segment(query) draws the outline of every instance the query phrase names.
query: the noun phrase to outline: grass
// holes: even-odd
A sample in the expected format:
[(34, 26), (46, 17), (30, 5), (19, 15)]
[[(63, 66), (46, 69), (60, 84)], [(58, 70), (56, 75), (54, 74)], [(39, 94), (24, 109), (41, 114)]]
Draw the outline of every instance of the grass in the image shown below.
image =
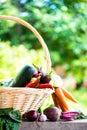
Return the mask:
[[(78, 102), (77, 104), (72, 102), (73, 101), (71, 101), (67, 99), (66, 99), (70, 108), (70, 110), (78, 110), (84, 113), (85, 114), (87, 114), (87, 88), (82, 87), (78, 90), (74, 90), (70, 88), (67, 88), (67, 89), (74, 97)], [(53, 102), (51, 96), (49, 97), (48, 98), (43, 104), (41, 108), (43, 110), (51, 105), (53, 105)]]

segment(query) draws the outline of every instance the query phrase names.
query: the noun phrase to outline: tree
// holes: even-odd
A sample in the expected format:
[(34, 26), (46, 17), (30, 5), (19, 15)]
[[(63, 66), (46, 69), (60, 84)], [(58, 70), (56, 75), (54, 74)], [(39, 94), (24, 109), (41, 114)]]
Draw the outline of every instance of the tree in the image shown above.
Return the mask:
[[(53, 67), (57, 64), (64, 64), (67, 66), (67, 70), (69, 70), (69, 72), (73, 72), (73, 73), (77, 80), (77, 82), (82, 82), (83, 79), (82, 72), (84, 76), (87, 76), (87, 74), (85, 74), (86, 68), (86, 64), (87, 56), (86, 51), (87, 53), (87, 37), (86, 39), (87, 31), (87, 13), (86, 15), (87, 7), (87, 2), (80, 0), (71, 1), (67, 0), (58, 0), (60, 1), (52, 0), (25, 0), (26, 1), (18, 0), (13, 1), (11, 0), (9, 2), (9, 7), (11, 6), (16, 9), (17, 9), (18, 13), (14, 13), (13, 15), (17, 16), (31, 23), (38, 31), (41, 34), (45, 41), (49, 49), (51, 55), (52, 63)], [(1, 39), (6, 37), (7, 41), (10, 36), (12, 46), (13, 45), (24, 44), (24, 42), (28, 49), (29, 48), (39, 49), (41, 47), (40, 45), (32, 33), (28, 30), (21, 26), (16, 24), (12, 25), (12, 27), (11, 25), (5, 34), (3, 30), (3, 36), (0, 31)], [(4, 30), (8, 28), (3, 26), (5, 25), (2, 25)], [(79, 76), (77, 76), (77, 71), (80, 72)], [(4, 2), (3, 6), (8, 3)], [(1, 9), (1, 12), (3, 12), (3, 9)], [(5, 11), (7, 7), (5, 7)], [(30, 44), (28, 42), (29, 40)], [(84, 63), (83, 61), (84, 58)]]

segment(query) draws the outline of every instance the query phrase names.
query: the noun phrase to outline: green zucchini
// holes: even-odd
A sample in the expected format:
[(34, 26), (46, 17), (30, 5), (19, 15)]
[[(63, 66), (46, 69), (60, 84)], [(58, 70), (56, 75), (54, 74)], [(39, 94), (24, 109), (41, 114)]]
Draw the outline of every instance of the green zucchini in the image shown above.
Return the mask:
[(35, 71), (33, 67), (28, 65), (25, 65), (19, 72), (9, 85), (9, 87), (25, 87), (26, 85), (31, 79)]

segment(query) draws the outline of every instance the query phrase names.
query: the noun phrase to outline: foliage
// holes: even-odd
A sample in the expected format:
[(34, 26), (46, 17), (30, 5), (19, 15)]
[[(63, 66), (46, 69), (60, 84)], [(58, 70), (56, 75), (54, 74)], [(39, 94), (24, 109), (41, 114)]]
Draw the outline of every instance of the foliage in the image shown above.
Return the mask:
[[(16, 14), (18, 12), (18, 9), (13, 6), (10, 2), (11, 2), (6, 0), (6, 1), (2, 1), (0, 2), (0, 15), (13, 15)], [(8, 37), (8, 33), (9, 33), (9, 28), (11, 28), (12, 26), (14, 26), (14, 22), (11, 22), (11, 21), (9, 22), (9, 21), (5, 21), (5, 20), (4, 21), (0, 21), (0, 38), (4, 39), (4, 40), (7, 40), (9, 37)], [(3, 37), (5, 37), (3, 38)], [(7, 37), (8, 37), (8, 38)]]
[[(35, 64), (44, 68), (45, 70), (45, 58), (44, 54), (41, 49), (37, 51), (33, 50), (28, 50), (22, 45), (16, 46), (18, 47), (14, 46), (10, 46), (10, 42), (0, 42), (0, 80), (7, 79), (7, 80), (16, 75), (16, 74), (20, 69), (23, 66), (27, 64)], [(37, 58), (36, 56), (37, 54)], [(43, 57), (43, 61), (42, 59)], [(32, 57), (34, 58), (31, 58)]]
[[(26, 1), (18, 0), (13, 1), (11, 0), (9, 2), (6, 0), (5, 1), (0, 3), (0, 14), (12, 15), (17, 16), (31, 23), (38, 31), (42, 36), (47, 44), (49, 49), (52, 61), (52, 65), (54, 66), (57, 64), (62, 64), (66, 65), (66, 68), (70, 74), (71, 71), (76, 78), (78, 83), (86, 77), (87, 77), (86, 71), (86, 67), (87, 53), (86, 55), (87, 49), (87, 12), (87, 2), (82, 0), (68, 1), (70, 0), (57, 0), (59, 1), (53, 0), (29, 0), (31, 1), (25, 0)], [(0, 29), (1, 27), (0, 36), (1, 40), (9, 40), (10, 38), (10, 44), (14, 46), (15, 45), (21, 44), (25, 45), (28, 49), (37, 49), (41, 48), (41, 47), (34, 35), (28, 30), (21, 26), (16, 24), (15, 22), (11, 22), (3, 21), (5, 22), (0, 21)], [(30, 44), (27, 44), (29, 40)]]
[(18, 126), (20, 122), (21, 123), (22, 122), (21, 115), (20, 111), (16, 110), (15, 110), (12, 108), (2, 108), (4, 109), (0, 109), (0, 130), (18, 130)]

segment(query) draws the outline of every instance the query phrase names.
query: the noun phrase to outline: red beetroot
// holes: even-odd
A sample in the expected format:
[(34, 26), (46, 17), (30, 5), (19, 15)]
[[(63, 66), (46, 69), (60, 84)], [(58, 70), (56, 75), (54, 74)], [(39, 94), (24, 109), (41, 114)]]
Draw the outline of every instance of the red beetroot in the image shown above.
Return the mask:
[(40, 81), (40, 83), (49, 83), (51, 79), (48, 75), (47, 75), (41, 70), (37, 71), (36, 70), (33, 76), (34, 77), (36, 77), (41, 76)]
[(40, 79), (40, 83), (49, 83), (51, 79), (51, 78), (46, 75), (42, 75)]
[(50, 121), (57, 121), (60, 117), (61, 111), (56, 107), (49, 107), (45, 109), (43, 113), (45, 114)]

